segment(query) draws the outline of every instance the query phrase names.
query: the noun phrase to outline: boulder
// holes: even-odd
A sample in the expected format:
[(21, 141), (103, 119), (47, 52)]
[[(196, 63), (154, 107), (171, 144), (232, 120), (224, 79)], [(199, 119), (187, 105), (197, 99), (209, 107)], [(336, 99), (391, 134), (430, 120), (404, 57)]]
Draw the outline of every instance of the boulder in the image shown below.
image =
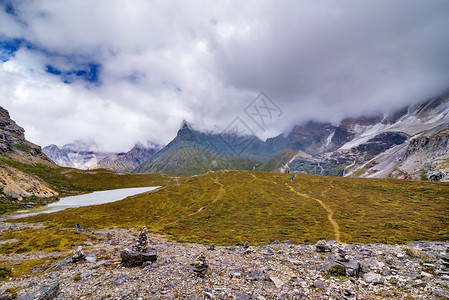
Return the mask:
[(34, 292), (27, 294), (19, 298), (19, 300), (49, 300), (54, 299), (57, 295), (59, 291), (59, 282), (57, 282), (44, 286), (40, 288)]
[(150, 261), (151, 262), (155, 262), (157, 259), (157, 255), (155, 250), (151, 250), (147, 252), (141, 252), (133, 251), (127, 248), (124, 249), (124, 250), (120, 252), (120, 255), (122, 259), (122, 264), (127, 267), (133, 267), (142, 266), (144, 262)]
[(319, 240), (316, 244), (315, 247), (317, 252), (331, 252), (331, 247), (327, 242), (323, 240)]

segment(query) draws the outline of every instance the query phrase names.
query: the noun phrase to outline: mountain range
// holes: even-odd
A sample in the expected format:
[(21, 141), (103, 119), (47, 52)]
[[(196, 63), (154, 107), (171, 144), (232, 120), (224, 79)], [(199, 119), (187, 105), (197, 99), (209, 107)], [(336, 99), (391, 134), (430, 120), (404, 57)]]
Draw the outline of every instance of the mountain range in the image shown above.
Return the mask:
[(114, 153), (90, 150), (95, 147), (95, 143), (83, 140), (78, 140), (76, 141), (65, 145), (60, 148), (53, 144), (43, 148), (43, 152), (53, 161), (57, 164), (64, 167), (69, 167), (86, 170), (88, 169), (103, 168), (109, 169), (118, 172), (124, 172), (131, 171), (148, 159), (162, 148), (161, 146), (150, 142), (145, 145), (141, 143), (136, 143), (132, 149), (124, 153)]
[(8, 112), (2, 108), (0, 112), (0, 151), (20, 162), (40, 162), (51, 164), (52, 159), (57, 165), (82, 169), (105, 168), (120, 172), (182, 174), (196, 174), (223, 169), (268, 171), (313, 174), (336, 176), (425, 179), (449, 182), (449, 90), (439, 96), (403, 108), (388, 114), (379, 114), (345, 119), (338, 124), (312, 121), (295, 127), (289, 132), (263, 141), (253, 135), (241, 135), (232, 131), (218, 133), (199, 130), (184, 121), (175, 138), (164, 147), (150, 143), (146, 145), (139, 143), (126, 153), (111, 153), (91, 150), (93, 144), (83, 141), (79, 141), (60, 147), (51, 144), (43, 149), (25, 139), (23, 129), (10, 119)]
[[(197, 130), (186, 122), (183, 123), (175, 138), (159, 152), (137, 167), (134, 172), (154, 172), (172, 174), (197, 174), (211, 170), (236, 169), (304, 173), (337, 176), (378, 177), (424, 179), (443, 181), (449, 181), (449, 153), (448, 149), (449, 131), (449, 90), (439, 96), (401, 109), (385, 115), (381, 114), (344, 119), (339, 125), (312, 121), (302, 125), (295, 126), (291, 132), (262, 141), (255, 136), (239, 136), (232, 133), (214, 133)], [(232, 145), (236, 144), (245, 146), (236, 150)], [(238, 143), (228, 143), (235, 140)]]

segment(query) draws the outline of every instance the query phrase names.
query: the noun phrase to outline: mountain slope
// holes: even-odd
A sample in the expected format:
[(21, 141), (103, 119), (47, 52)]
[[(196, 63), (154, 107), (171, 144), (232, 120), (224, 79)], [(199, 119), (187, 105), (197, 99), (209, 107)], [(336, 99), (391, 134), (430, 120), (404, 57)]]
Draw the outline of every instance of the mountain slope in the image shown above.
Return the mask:
[[(233, 169), (253, 169), (270, 158), (273, 152), (276, 153), (276, 143), (265, 143), (254, 136), (233, 136), (229, 134), (225, 135), (198, 131), (192, 128), (188, 123), (184, 121), (175, 138), (165, 147), (155, 155), (134, 170), (141, 173), (152, 172), (164, 173), (177, 175), (182, 174), (199, 174), (210, 170)], [(241, 139), (249, 144), (239, 154), (226, 142), (233, 139)]]
[(58, 194), (43, 181), (39, 177), (23, 172), (17, 168), (3, 163), (6, 161), (13, 161), (28, 165), (37, 164), (44, 164), (48, 166), (55, 166), (47, 156), (43, 154), (40, 147), (30, 142), (26, 139), (24, 134), (25, 130), (14, 122), (6, 109), (0, 107), (0, 202), (9, 199), (16, 199), (20, 200), (34, 196), (39, 197), (51, 197)]
[(401, 109), (386, 116), (377, 116), (357, 118), (343, 120), (326, 142), (312, 151), (305, 149), (311, 157), (298, 156), (287, 163), (271, 170), (281, 171), (288, 170), (294, 172), (338, 176), (372, 177), (377, 178), (385, 177), (402, 178), (406, 176), (413, 179), (426, 179), (448, 181), (449, 168), (447, 163), (448, 155), (447, 143), (449, 138), (446, 133), (449, 126), (449, 92), (422, 103)]
[[(254, 136), (242, 136), (230, 137), (218, 134), (198, 131), (191, 128), (187, 123), (183, 124), (176, 137), (164, 148), (154, 156), (134, 170), (137, 172), (157, 172), (171, 174), (198, 174), (212, 170), (231, 169), (240, 169), (304, 173), (335, 176), (378, 177), (403, 178), (404, 174), (413, 179), (449, 180), (448, 157), (446, 147), (448, 137), (444, 133), (449, 126), (449, 91), (440, 96), (393, 112), (387, 115), (376, 115), (345, 119), (338, 125), (310, 121), (303, 125), (294, 126), (292, 132), (262, 141)], [(228, 138), (245, 142), (250, 141), (245, 149), (237, 153), (225, 143)]]

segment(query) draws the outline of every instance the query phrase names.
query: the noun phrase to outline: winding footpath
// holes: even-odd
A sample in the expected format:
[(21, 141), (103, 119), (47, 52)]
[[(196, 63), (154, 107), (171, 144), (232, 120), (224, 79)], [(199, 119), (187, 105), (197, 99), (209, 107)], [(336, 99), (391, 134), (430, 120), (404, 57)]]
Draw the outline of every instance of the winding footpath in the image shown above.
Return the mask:
[[(320, 199), (312, 197), (306, 194), (302, 194), (294, 189), (290, 184), (287, 184), (290, 190), (299, 196), (311, 199), (317, 202), (325, 209), (327, 213), (327, 217), (333, 228), (335, 236), (335, 240), (339, 243), (341, 242), (340, 239), (340, 232), (338, 223), (333, 219), (333, 215), (334, 215), (333, 211)], [(329, 189), (327, 189), (321, 194), (323, 195)]]

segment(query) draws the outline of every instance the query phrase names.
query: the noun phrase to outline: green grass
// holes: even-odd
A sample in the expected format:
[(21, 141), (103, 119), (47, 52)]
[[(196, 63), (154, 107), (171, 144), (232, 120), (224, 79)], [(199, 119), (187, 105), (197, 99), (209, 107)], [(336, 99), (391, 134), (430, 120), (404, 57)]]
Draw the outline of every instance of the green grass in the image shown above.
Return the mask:
[(130, 197), (124, 200), (101, 205), (67, 210), (55, 213), (30, 217), (24, 220), (34, 222), (50, 222), (62, 227), (71, 227), (80, 222), (84, 228), (98, 228), (115, 226), (137, 228), (145, 224), (153, 232), (165, 234), (180, 241), (208, 243), (212, 242), (223, 245), (238, 244), (248, 241), (254, 244), (265, 244), (277, 240), (289, 240), (295, 243), (313, 243), (320, 239), (330, 240), (335, 238), (334, 229), (328, 219), (326, 210), (315, 200), (320, 200), (334, 213), (333, 218), (338, 224), (342, 242), (352, 243), (361, 242), (404, 243), (417, 240), (445, 240), (449, 231), (449, 184), (445, 183), (404, 180), (329, 177), (298, 174), (292, 182), (288, 174), (239, 171), (223, 171), (185, 178), (181, 185), (170, 184), (158, 192)]
[(13, 147), (21, 151), (28, 153), (30, 153), (32, 149), (30, 146), (24, 144), (18, 143), (20, 144), (14, 144)]

